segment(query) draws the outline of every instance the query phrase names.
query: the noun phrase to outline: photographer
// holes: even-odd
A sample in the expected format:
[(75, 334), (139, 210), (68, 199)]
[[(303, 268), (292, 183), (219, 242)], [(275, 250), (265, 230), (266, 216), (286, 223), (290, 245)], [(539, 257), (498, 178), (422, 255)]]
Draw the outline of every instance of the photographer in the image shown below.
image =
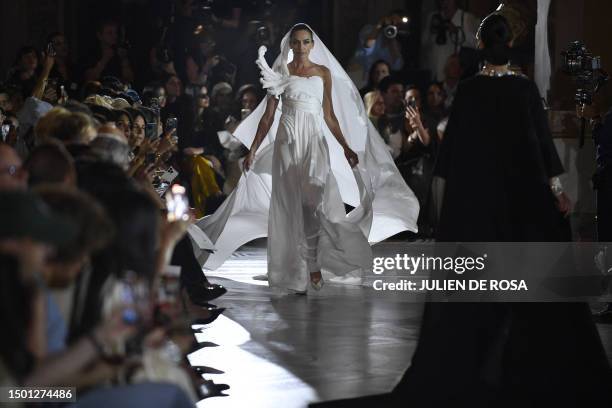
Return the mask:
[(445, 73), (445, 66), (449, 57), (454, 54), (458, 54), (461, 47), (476, 48), (476, 41), (475, 36), (478, 26), (478, 19), (473, 15), (459, 8), (456, 0), (438, 0), (439, 11), (430, 15), (427, 20), (425, 30), (422, 35), (422, 43), (421, 64), (422, 68), (430, 70), (432, 74), (432, 78), (437, 81), (443, 81)]
[(122, 79), (123, 82), (130, 83), (134, 81), (134, 73), (128, 57), (127, 43), (119, 43), (119, 26), (117, 22), (110, 20), (106, 20), (101, 22), (96, 33), (99, 44), (98, 53), (92, 56), (85, 65), (84, 80), (89, 81), (98, 80), (107, 76), (113, 76)]
[[(597, 240), (600, 242), (612, 242), (612, 215), (610, 211), (612, 208), (612, 108), (604, 115), (601, 114), (602, 111), (598, 102), (591, 105), (576, 106), (578, 117), (587, 119), (591, 127), (594, 142), (596, 150), (596, 157), (597, 167), (596, 172), (593, 178), (593, 184), (596, 191), (597, 221)], [(597, 316), (603, 318), (612, 318), (612, 304), (608, 304), (605, 309), (597, 313)]]
[(362, 67), (364, 73), (368, 73), (374, 63), (378, 60), (386, 61), (390, 65), (390, 69), (397, 71), (401, 70), (405, 64), (401, 52), (401, 45), (398, 39), (397, 35), (391, 38), (384, 31), (386, 27), (393, 26), (397, 27), (402, 24), (403, 12), (398, 9), (380, 19), (376, 26), (367, 25), (362, 28), (359, 34), (359, 46), (356, 50), (355, 55), (355, 59)]

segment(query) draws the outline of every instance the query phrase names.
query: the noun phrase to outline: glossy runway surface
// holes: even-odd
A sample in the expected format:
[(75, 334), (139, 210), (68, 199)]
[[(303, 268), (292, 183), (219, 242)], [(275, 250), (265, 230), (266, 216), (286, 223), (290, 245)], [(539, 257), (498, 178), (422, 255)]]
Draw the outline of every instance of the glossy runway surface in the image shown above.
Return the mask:
[[(311, 402), (354, 397), (387, 392), (392, 389), (408, 366), (416, 346), (423, 304), (422, 298), (404, 293), (375, 292), (372, 287), (326, 284), (321, 292), (315, 294), (276, 296), (267, 286), (267, 282), (252, 280), (253, 276), (266, 274), (266, 253), (265, 243), (242, 248), (218, 270), (206, 274), (211, 281), (225, 285), (229, 293), (212, 303), (228, 309), (217, 320), (196, 336), (199, 342), (213, 342), (217, 347), (205, 347), (189, 356), (192, 365), (203, 365), (222, 370), (224, 374), (205, 374), (204, 378), (231, 385), (226, 397), (207, 398), (199, 403), (198, 407), (305, 407)], [(375, 256), (393, 256), (397, 253), (414, 252), (414, 245), (403, 242), (389, 242), (374, 246)], [(598, 325), (610, 359), (612, 359), (612, 325)]]

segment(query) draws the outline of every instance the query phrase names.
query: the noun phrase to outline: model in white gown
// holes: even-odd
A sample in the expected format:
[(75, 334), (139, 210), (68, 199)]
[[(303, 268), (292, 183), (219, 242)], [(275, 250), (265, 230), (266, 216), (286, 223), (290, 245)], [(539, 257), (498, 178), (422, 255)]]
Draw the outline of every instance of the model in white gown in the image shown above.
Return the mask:
[[(417, 231), (418, 202), (401, 177), (380, 136), (367, 119), (358, 92), (347, 75), (317, 36), (313, 33), (314, 47), (310, 53), (311, 60), (328, 68), (333, 82), (331, 98), (341, 131), (350, 147), (348, 152), (357, 151), (360, 163), (352, 169), (345, 156), (346, 150), (341, 147), (324, 120), (324, 78), (318, 75), (305, 77), (290, 75), (287, 65), (291, 56), (288, 33), (283, 40), (281, 54), (271, 69), (265, 61), (263, 46), (257, 62), (262, 71), (262, 83), (270, 96), (280, 97), (272, 125), (265, 140), (260, 145), (251, 168), (243, 175), (235, 189), (215, 214), (201, 219), (197, 224), (214, 243), (214, 252), (198, 251), (198, 258), (206, 269), (216, 269), (242, 244), (259, 237), (268, 236), (268, 278), (270, 286), (278, 289), (303, 292), (308, 288), (312, 272), (322, 271), (324, 278), (347, 275), (360, 276), (373, 267), (370, 245), (403, 230)], [(260, 120), (266, 111), (267, 101), (263, 102), (233, 134), (250, 148)], [(348, 215), (345, 211), (345, 202), (355, 207)]]

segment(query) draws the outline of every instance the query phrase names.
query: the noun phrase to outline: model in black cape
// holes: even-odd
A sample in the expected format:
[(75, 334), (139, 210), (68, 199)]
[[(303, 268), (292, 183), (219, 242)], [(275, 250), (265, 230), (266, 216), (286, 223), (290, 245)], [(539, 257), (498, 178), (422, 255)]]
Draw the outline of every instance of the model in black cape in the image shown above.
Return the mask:
[[(419, 341), (411, 366), (393, 392), (395, 401), (416, 407), (453, 406), (489, 407), (566, 406), (610, 406), (612, 387), (610, 367), (588, 307), (585, 303), (426, 303)], [(569, 224), (557, 208), (556, 198), (550, 189), (550, 179), (562, 173), (563, 169), (552, 139), (538, 89), (532, 81), (523, 76), (509, 75), (500, 77), (479, 75), (460, 84), (439, 154), (435, 175), (446, 179), (437, 240), (444, 242), (550, 242), (571, 240)]]

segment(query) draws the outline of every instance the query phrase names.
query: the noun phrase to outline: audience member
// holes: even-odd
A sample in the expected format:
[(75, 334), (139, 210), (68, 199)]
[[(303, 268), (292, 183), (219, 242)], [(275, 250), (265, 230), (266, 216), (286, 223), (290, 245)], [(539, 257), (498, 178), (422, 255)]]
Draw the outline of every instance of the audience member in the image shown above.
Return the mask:
[(439, 81), (444, 80), (444, 70), (449, 56), (459, 53), (462, 47), (476, 49), (476, 34), (480, 21), (472, 14), (459, 8), (456, 0), (437, 0), (438, 10), (428, 16), (421, 38), (422, 44), (421, 66), (431, 71), (432, 79)]

